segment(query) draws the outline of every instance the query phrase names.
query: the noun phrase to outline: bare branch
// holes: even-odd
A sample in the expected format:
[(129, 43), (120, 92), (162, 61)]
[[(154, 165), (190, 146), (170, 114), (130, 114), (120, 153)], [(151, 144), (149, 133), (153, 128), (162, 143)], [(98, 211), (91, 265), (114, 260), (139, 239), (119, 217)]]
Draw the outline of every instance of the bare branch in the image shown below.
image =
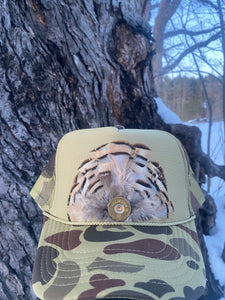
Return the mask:
[(197, 49), (204, 47), (211, 43), (211, 42), (216, 40), (221, 37), (221, 31), (220, 31), (213, 35), (208, 39), (204, 41), (202, 41), (191, 46), (183, 51), (175, 61), (169, 65), (163, 68), (163, 73), (167, 73), (169, 72), (179, 64), (183, 58)]
[(191, 36), (195, 36), (202, 35), (209, 33), (221, 28), (220, 26), (218, 26), (208, 29), (204, 30), (196, 31), (189, 30), (185, 28), (182, 28), (180, 29), (167, 32), (164, 35), (164, 39), (165, 39), (179, 35), (183, 35), (183, 34)]
[[(209, 62), (202, 53), (201, 49), (198, 49), (200, 54), (198, 55), (199, 54), (195, 54), (196, 56), (197, 57), (202, 60), (205, 64), (209, 66), (215, 73), (216, 74), (219, 76), (221, 76), (221, 74), (218, 70), (218, 68), (210, 63)], [(215, 78), (219, 80), (222, 84), (222, 79), (221, 81), (218, 77), (215, 76)], [(204, 72), (202, 71), (201, 71), (202, 73)]]
[(212, 1), (206, 0), (199, 0), (199, 2), (205, 5), (207, 5), (215, 9), (216, 10), (218, 10), (218, 6), (215, 5)]
[(211, 178), (216, 176), (224, 180), (225, 180), (225, 166), (223, 165), (218, 165), (213, 162), (207, 154), (202, 153), (201, 158), (200, 156), (199, 160), (201, 164), (204, 168), (206, 172), (207, 175)]
[(175, 12), (181, 1), (182, 0), (173, 0), (172, 2), (169, 0), (162, 0), (161, 2), (160, 0), (159, 11), (157, 17), (155, 21), (155, 25), (154, 27), (158, 33), (158, 28), (164, 29), (167, 23), (171, 17), (172, 17)]

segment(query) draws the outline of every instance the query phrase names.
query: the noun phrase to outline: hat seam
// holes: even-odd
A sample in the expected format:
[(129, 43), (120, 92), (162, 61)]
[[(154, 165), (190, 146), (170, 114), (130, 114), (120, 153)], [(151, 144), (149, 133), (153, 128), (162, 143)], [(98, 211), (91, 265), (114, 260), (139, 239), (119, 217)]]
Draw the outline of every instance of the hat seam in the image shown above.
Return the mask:
[(157, 227), (157, 226), (161, 227), (174, 226), (187, 223), (195, 219), (196, 217), (197, 216), (193, 215), (188, 218), (171, 222), (158, 222), (160, 223), (154, 222), (106, 222), (95, 222), (91, 221), (77, 222), (72, 222), (68, 220), (63, 220), (58, 218), (46, 211), (43, 211), (43, 214), (52, 220), (65, 225), (74, 226), (141, 226), (146, 227), (148, 226), (153, 227)]
[[(66, 276), (61, 276), (54, 278), (55, 271), (53, 274), (51, 272), (50, 273), (46, 267), (46, 269), (49, 275), (52, 275), (52, 280), (59, 279), (57, 278), (64, 279), (71, 279), (71, 275), (70, 277)], [(41, 266), (41, 272), (43, 281), (46, 283), (47, 283), (50, 281), (46, 281), (43, 276), (43, 271), (42, 273), (43, 268)], [(107, 280), (109, 279), (97, 279), (95, 280), (92, 281), (98, 281)], [(88, 282), (86, 281), (79, 281), (79, 283), (80, 283), (84, 284)], [(72, 277), (72, 278), (76, 279), (74, 278), (81, 277), (79, 275), (73, 276)], [(103, 271), (110, 272), (109, 270), (101, 270), (100, 268), (99, 272)], [(86, 274), (90, 274), (92, 272), (86, 272), (86, 268), (85, 267), (85, 272)], [(59, 268), (58, 268), (54, 268), (54, 270), (64, 270)], [(181, 264), (182, 266), (185, 261), (183, 258)], [(175, 277), (174, 278), (183, 276), (180, 274)], [(67, 272), (74, 272), (74, 270), (70, 271), (71, 270), (67, 270)], [(127, 273), (125, 272), (112, 272), (115, 273)], [(193, 269), (192, 273), (197, 270), (198, 269)], [(167, 276), (166, 278), (171, 278), (171, 276)], [(125, 279), (131, 281), (133, 281), (130, 279)], [(57, 265), (58, 267), (58, 264), (59, 263), (55, 262)], [(58, 262), (60, 263), (64, 262), (62, 261)], [(192, 275), (189, 277), (192, 277), (193, 273)], [(50, 250), (52, 253), (51, 249)], [(177, 270), (177, 265), (176, 268)], [(186, 281), (187, 282), (190, 280)], [(135, 273), (137, 273), (136, 271)], [(84, 274), (83, 276), (85, 276)], [(59, 286), (61, 286), (60, 284)], [(47, 267), (47, 264), (46, 265)]]
[[(165, 247), (161, 249), (163, 250), (162, 251), (152, 252), (142, 251), (130, 249), (126, 248), (127, 252), (115, 253), (116, 254), (127, 254), (128, 251), (130, 255), (131, 254), (135, 254), (139, 253), (148, 254), (159, 254), (164, 250), (165, 250), (166, 247)], [(158, 260), (165, 260), (165, 258), (169, 256), (172, 253), (170, 252), (167, 254), (169, 255), (163, 256), (160, 258), (155, 258)], [(109, 250), (116, 250), (120, 251), (125, 249), (116, 248), (112, 248)], [(89, 251), (87, 252), (78, 252), (75, 254), (86, 254), (91, 252)], [(90, 251), (93, 253), (97, 253), (101, 252), (102, 254), (102, 250), (97, 250), (95, 251)], [(176, 260), (178, 257), (178, 255), (176, 255), (174, 260)], [(89, 258), (94, 257), (96, 256), (88, 256)], [(152, 259), (156, 259), (151, 257), (150, 257)], [(107, 254), (106, 252), (105, 254)], [(147, 258), (149, 258), (148, 256)]]
[[(107, 278), (103, 279), (97, 279), (90, 281), (93, 282), (99, 282), (106, 281), (110, 280), (110, 278)], [(58, 284), (54, 284), (54, 282), (50, 285), (53, 286), (69, 286), (74, 285), (74, 283), (68, 284), (64, 284), (60, 285)], [(152, 283), (162, 285), (167, 285), (166, 281), (164, 284), (163, 282), (159, 283), (158, 281), (151, 280)], [(89, 283), (89, 281), (78, 281), (78, 284), (85, 284)], [(56, 279), (60, 278), (64, 279), (68, 279), (71, 277), (59, 277)], [(128, 279), (125, 280), (131, 282), (134, 280)], [(72, 278), (76, 278), (78, 277), (74, 277)], [(48, 283), (50, 282), (45, 282)]]
[[(165, 260), (158, 258), (152, 258), (150, 257), (151, 260), (156, 260), (159, 261), (157, 260), (164, 261), (166, 260), (164, 259)], [(88, 258), (93, 258), (97, 256), (92, 255), (94, 256), (88, 256)], [(134, 261), (131, 259), (125, 261), (132, 262)], [(146, 262), (145, 264), (152, 264), (152, 261), (150, 263)], [(126, 253), (119, 253), (119, 255), (124, 254), (128, 254)], [(166, 262), (170, 262), (171, 261), (172, 263), (173, 260), (169, 260)], [(79, 261), (79, 264), (85, 265), (85, 263), (80, 263)], [(60, 260), (60, 262), (64, 262), (62, 261)], [(97, 251), (100, 252), (102, 251)], [(66, 257), (65, 255), (64, 257)], [(148, 256), (147, 258), (149, 258)], [(80, 258), (79, 259), (80, 261)]]
[[(199, 262), (198, 257), (199, 256), (195, 255), (195, 258), (194, 258), (190, 256), (189, 255), (191, 261), (192, 260), (198, 262)], [(150, 261), (152, 262), (146, 262), (145, 265), (147, 264), (150, 265), (157, 265), (152, 263), (154, 262)], [(132, 259), (128, 259), (127, 258), (126, 262), (130, 263), (134, 261)], [(107, 267), (113, 266), (115, 268), (117, 267), (113, 264), (106, 264)], [(132, 268), (132, 266), (123, 266), (127, 269)], [(151, 260), (161, 260), (159, 257), (159, 259), (151, 258)], [(80, 263), (79, 261), (79, 265), (84, 265), (87, 263)], [(87, 258), (93, 258), (97, 256), (95, 256), (90, 256)], [(58, 259), (60, 263), (63, 263), (63, 261)], [(191, 268), (194, 270), (198, 270), (198, 268)], [(99, 268), (95, 267), (97, 268), (93, 268), (93, 270)], [(63, 269), (58, 268), (58, 269), (63, 270)], [(140, 265), (140, 267), (142, 266), (144, 265)], [(178, 266), (174, 267), (177, 268), (177, 267)], [(104, 270), (107, 271), (109, 270)], [(125, 254), (124, 252), (123, 254)], [(66, 257), (65, 255), (64, 257)], [(186, 255), (185, 257), (187, 257)], [(171, 262), (173, 262), (172, 260)], [(138, 270), (137, 272), (139, 272)], [(171, 269), (170, 270), (171, 272)]]
[[(60, 284), (54, 284), (54, 281), (56, 278), (53, 278), (53, 283), (49, 285), (58, 286), (67, 286), (74, 285), (74, 283), (68, 284), (58, 285)], [(91, 281), (93, 282), (100, 282), (110, 280), (110, 278), (106, 278), (108, 279), (97, 279)], [(82, 280), (77, 282), (80, 284), (86, 284), (90, 282), (88, 281), (86, 281)], [(57, 277), (58, 280), (59, 279), (71, 279), (71, 277), (66, 277), (60, 276), (62, 277)], [(189, 276), (187, 281), (185, 281), (185, 283), (189, 282), (190, 278), (194, 277), (193, 276), (193, 273), (192, 276)], [(134, 280), (126, 278), (126, 281), (132, 282)], [(166, 285), (166, 283), (159, 283), (157, 281), (153, 283), (157, 283), (162, 285)], [(76, 279), (76, 278), (80, 276), (73, 276), (72, 278)], [(49, 283), (49, 281), (46, 281), (42, 278), (43, 279), (45, 283)], [(179, 275), (180, 278), (183, 275)], [(168, 276), (168, 277), (165, 278), (172, 278)], [(124, 272), (120, 272), (118, 273), (122, 273)], [(92, 275), (96, 275), (98, 274), (94, 274)], [(90, 279), (89, 276), (88, 279)], [(150, 281), (153, 282), (153, 280)], [(175, 278), (177, 277), (172, 277)]]
[[(95, 268), (94, 268), (90, 271), (87, 273), (91, 273), (93, 271), (99, 270), (99, 272), (102, 271), (110, 272), (115, 273), (129, 273), (125, 271), (112, 271), (105, 269), (107, 270), (102, 269), (98, 269), (97, 267)], [(67, 279), (67, 278), (69, 279), (70, 277), (71, 279), (71, 277), (65, 276), (61, 276), (57, 278), (63, 278)], [(109, 267), (114, 266), (112, 267), (116, 268), (115, 265), (111, 264), (112, 265), (107, 265), (107, 267)], [(124, 268), (128, 269), (132, 268), (132, 266), (127, 266)], [(74, 270), (67, 270), (67, 272), (74, 272)], [(78, 276), (72, 276), (73, 279), (74, 278), (80, 277)], [(142, 271), (141, 269), (140, 271), (132, 272), (133, 273), (137, 273), (141, 271)], [(197, 268), (193, 268), (194, 271), (198, 270)], [(63, 269), (57, 268), (57, 270), (65, 270)], [(139, 266), (142, 267), (142, 266), (143, 265)], [(170, 278), (169, 275), (168, 278)], [(119, 270), (119, 267), (118, 268)]]
[[(44, 196), (41, 196), (41, 190), (39, 190), (34, 187), (33, 187), (30, 193), (31, 195), (31, 193), (35, 193), (37, 194), (32, 196), (33, 197), (34, 196), (35, 202), (36, 200), (39, 204), (39, 201), (37, 199), (39, 198), (46, 203), (46, 201), (47, 203), (49, 199), (47, 200), (42, 197)], [(41, 206), (43, 206), (42, 204)]]

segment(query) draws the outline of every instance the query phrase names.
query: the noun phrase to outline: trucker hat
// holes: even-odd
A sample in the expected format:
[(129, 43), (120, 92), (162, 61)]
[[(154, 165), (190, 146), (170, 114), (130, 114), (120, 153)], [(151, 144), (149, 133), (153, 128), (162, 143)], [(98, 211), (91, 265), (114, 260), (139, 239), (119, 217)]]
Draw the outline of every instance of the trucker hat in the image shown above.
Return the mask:
[(204, 265), (195, 225), (195, 214), (204, 201), (204, 197), (195, 179), (186, 154), (180, 142), (172, 135), (166, 132), (157, 130), (126, 129), (119, 127), (106, 127), (102, 128), (77, 130), (65, 135), (59, 142), (56, 153), (38, 179), (30, 193), (42, 210), (44, 215), (43, 225), (33, 269), (33, 288), (39, 299), (147, 299), (194, 300), (199, 298), (204, 292), (206, 282)]

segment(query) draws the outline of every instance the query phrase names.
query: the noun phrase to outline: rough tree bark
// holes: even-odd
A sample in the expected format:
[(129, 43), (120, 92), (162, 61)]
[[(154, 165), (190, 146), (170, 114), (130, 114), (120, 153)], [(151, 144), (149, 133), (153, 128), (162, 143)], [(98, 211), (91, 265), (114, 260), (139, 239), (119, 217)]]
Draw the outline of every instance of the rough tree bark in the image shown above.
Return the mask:
[[(192, 166), (198, 176), (203, 165), (202, 160), (209, 162), (209, 166), (217, 167), (200, 151), (200, 134), (197, 128), (192, 128), (192, 134), (186, 139), (187, 129), (165, 124), (157, 114), (157, 108), (153, 98), (154, 94), (151, 63), (152, 58), (151, 33), (147, 20), (147, 9), (148, 1), (90, 0), (32, 0), (6, 1), (0, 0), (1, 35), (0, 40), (0, 194), (0, 299), (36, 299), (31, 286), (32, 265), (41, 228), (42, 218), (40, 211), (29, 195), (29, 191), (54, 151), (60, 138), (69, 131), (84, 128), (121, 124), (128, 128), (157, 128), (172, 132), (182, 140), (190, 156)], [(205, 249), (202, 233), (203, 218), (198, 218), (202, 247)], [(212, 288), (209, 283), (207, 294), (211, 293)], [(210, 172), (210, 167), (205, 169), (206, 173)], [(204, 255), (207, 263), (207, 251)], [(213, 299), (206, 296), (201, 299)], [(214, 221), (215, 213), (210, 220)], [(206, 221), (209, 214), (205, 213)]]

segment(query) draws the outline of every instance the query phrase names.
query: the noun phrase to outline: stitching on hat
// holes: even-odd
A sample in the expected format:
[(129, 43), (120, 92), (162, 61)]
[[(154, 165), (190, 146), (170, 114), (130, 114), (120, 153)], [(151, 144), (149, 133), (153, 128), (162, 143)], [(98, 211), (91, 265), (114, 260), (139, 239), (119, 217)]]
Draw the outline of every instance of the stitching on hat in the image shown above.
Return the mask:
[[(51, 273), (47, 267), (48, 265), (46, 257), (48, 256), (44, 256), (44, 262), (45, 268), (45, 272), (47, 272), (47, 274), (51, 275), (51, 278), (53, 278), (55, 273), (56, 272), (52, 273)], [(40, 265), (40, 269), (42, 277), (42, 280), (46, 283), (50, 282), (48, 281), (46, 281), (44, 274), (44, 266), (43, 268), (41, 263)], [(47, 251), (51, 251), (50, 255), (52, 259), (52, 257), (53, 257), (52, 252), (48, 247)], [(57, 268), (54, 269), (57, 270)], [(50, 260), (52, 261), (54, 260)]]
[[(110, 278), (107, 278), (103, 279), (96, 279), (91, 281), (94, 282), (99, 282), (99, 281), (101, 282), (106, 281), (112, 279)], [(84, 281), (79, 281), (79, 284), (87, 284), (87, 283), (91, 277), (89, 276), (86, 278), (89, 279), (85, 281), (83, 280)], [(134, 280), (127, 278), (125, 279), (119, 278), (117, 279), (125, 280), (125, 282), (133, 282)], [(156, 284), (156, 283), (160, 285), (165, 285), (167, 284), (162, 282), (160, 283), (157, 281), (152, 281), (155, 279), (151, 280), (152, 282)], [(69, 286), (74, 284), (65, 284), (61, 285), (53, 284), (53, 283), (50, 285), (57, 286)], [(68, 279), (72, 279), (70, 278), (72, 277), (66, 277), (60, 276), (62, 277), (58, 277), (56, 278)], [(73, 276), (72, 278), (75, 278), (79, 277), (81, 276)], [(191, 274), (190, 278), (193, 278), (193, 274)], [(190, 279), (188, 278), (189, 279), (185, 282), (189, 282)], [(171, 276), (168, 276), (168, 278), (171, 278)], [(180, 274), (179, 278), (181, 276)], [(88, 275), (90, 275), (89, 273)]]
[[(104, 279), (97, 279), (91, 281), (93, 282), (101, 282), (111, 280), (111, 278), (106, 278)], [(56, 286), (70, 286), (74, 284), (70, 283), (72, 284), (66, 284), (60, 285), (52, 283), (51, 285)], [(151, 282), (156, 284), (156, 283), (160, 285), (166, 285), (168, 284), (161, 282), (163, 283), (160, 283), (156, 281), (154, 282), (152, 279)], [(79, 284), (85, 284), (89, 283), (89, 280), (85, 281), (79, 281)], [(131, 282), (135, 280), (128, 279), (127, 278), (125, 282)], [(59, 277), (57, 278), (68, 279), (66, 278), (70, 279), (72, 277)], [(124, 280), (126, 279), (119, 278), (118, 279)], [(74, 277), (72, 278), (77, 278), (78, 276)], [(87, 278), (90, 279), (90, 277)]]
[(33, 189), (33, 192), (34, 190), (36, 194), (37, 194), (35, 198), (35, 200), (38, 198), (40, 198), (44, 201), (46, 202), (46, 198), (45, 200), (40, 194), (41, 194), (41, 191), (38, 191), (35, 187), (31, 188)]
[[(54, 276), (55, 272), (53, 273), (50, 272), (48, 268), (47, 258), (46, 260), (47, 254), (45, 257), (44, 255), (45, 271), (46, 272), (50, 275), (51, 275), (51, 279), (50, 280), (55, 277)], [(40, 269), (42, 277), (42, 280), (46, 283), (47, 283), (50, 281), (46, 281), (44, 277), (44, 267), (43, 269), (42, 264), (40, 264)], [(50, 252), (51, 262), (55, 261), (53, 259), (53, 253), (52, 249), (54, 249), (52, 246), (51, 248), (47, 248), (47, 251)], [(49, 229), (46, 229), (46, 236), (49, 236), (48, 232), (50, 231), (50, 227), (46, 227)], [(54, 263), (57, 264), (58, 267), (58, 264), (56, 262)], [(57, 268), (53, 268), (56, 270), (57, 270)], [(52, 267), (54, 267), (53, 265), (52, 263)], [(60, 257), (60, 254), (59, 255)]]
[[(191, 274), (190, 275), (187, 280), (186, 283), (189, 282), (192, 277), (193, 277), (193, 272), (195, 275), (195, 272), (193, 271), (189, 273)], [(92, 280), (92, 282), (102, 281), (106, 281), (110, 279), (95, 279), (97, 280)], [(87, 284), (88, 281), (86, 280), (87, 281), (82, 280), (84, 281), (79, 281), (79, 284)], [(71, 278), (72, 277), (67, 277), (61, 276), (57, 278), (68, 279), (66, 278), (71, 279)], [(129, 281), (130, 282), (134, 281), (133, 280), (128, 278), (126, 278), (125, 282)], [(88, 277), (87, 275), (88, 279), (90, 279), (90, 275), (89, 277), (90, 274), (87, 273)], [(81, 276), (73, 276), (72, 278), (76, 278)], [(162, 283), (161, 284), (161, 285), (165, 285), (165, 283)], [(171, 278), (171, 276), (166, 277), (169, 278)], [(161, 283), (156, 282), (153, 283), (157, 283), (159, 284)], [(178, 276), (181, 277), (179, 276), (183, 276), (179, 274)], [(62, 286), (60, 285), (54, 285), (57, 286)], [(84, 274), (83, 277), (85, 276)], [(67, 284), (70, 285), (72, 284)], [(185, 272), (186, 274), (186, 271)]]
[[(70, 286), (74, 284), (70, 284), (66, 285), (66, 284), (61, 285), (57, 285), (52, 283), (51, 285), (56, 286)], [(46, 281), (43, 276), (43, 274), (42, 270), (43, 270), (41, 267), (41, 272), (43, 281), (47, 283), (50, 281)], [(61, 276), (57, 278), (68, 279), (66, 278), (71, 279), (71, 277)], [(79, 281), (79, 284), (87, 284), (88, 281)], [(52, 278), (55, 279), (54, 275), (55, 273), (54, 274), (50, 273), (48, 269), (46, 267), (46, 269), (48, 273), (48, 274), (53, 275)], [(109, 279), (100, 279), (102, 280), (95, 279), (97, 280), (93, 280), (93, 282), (98, 281), (102, 281), (107, 280)], [(190, 278), (194, 277), (193, 276), (193, 274), (191, 271), (190, 273)], [(72, 278), (76, 278), (81, 276), (72, 276)], [(132, 281), (132, 280), (127, 278), (126, 281)], [(188, 278), (186, 282), (189, 282), (190, 279)], [(45, 262), (47, 266), (47, 261), (45, 258)], [(50, 248), (49, 251), (51, 251), (52, 252)], [(184, 262), (184, 260), (181, 261)], [(54, 269), (57, 270), (57, 269), (58, 268)], [(157, 282), (156, 282), (156, 283), (160, 284)], [(162, 283), (161, 283), (162, 285), (164, 284)], [(169, 275), (168, 278), (170, 277)], [(59, 268), (58, 270), (60, 270)], [(181, 276), (180, 274), (179, 276)]]
[[(179, 228), (179, 230), (177, 230), (177, 237), (181, 236), (183, 237), (181, 229), (177, 226), (175, 226)], [(41, 271), (42, 277), (44, 282), (48, 282), (50, 281), (46, 281), (43, 276), (43, 269), (41, 266)], [(52, 278), (56, 278), (54, 276), (55, 272), (53, 275), (51, 272), (49, 272), (48, 268), (46, 268), (46, 270), (48, 273), (48, 274), (52, 275)], [(189, 239), (192, 240), (194, 239), (192, 237), (188, 235)], [(70, 278), (71, 280), (71, 277), (65, 277), (61, 276), (60, 278)], [(156, 253), (154, 252), (150, 252), (144, 251), (142, 252), (149, 253)], [(79, 280), (79, 283), (85, 284), (88, 282), (80, 282)], [(184, 259), (182, 259), (181, 264), (181, 266), (184, 262)], [(52, 256), (52, 252), (50, 248), (48, 251), (51, 251), (50, 255)], [(81, 253), (90, 253), (90, 251), (88, 252), (78, 252)], [(45, 262), (46, 266), (47, 266), (47, 261), (45, 258)], [(76, 278), (79, 276), (72, 276), (72, 278)], [(91, 251), (94, 252), (102, 252), (102, 250), (100, 251)], [(197, 268), (193, 268), (194, 271), (198, 269)], [(60, 254), (59, 256), (59, 260), (62, 262), (64, 262), (60, 260)], [(78, 263), (83, 265), (86, 263)], [(127, 279), (129, 280), (127, 281), (133, 281), (131, 280)], [(95, 256), (91, 256), (92, 257), (97, 257)], [(188, 255), (191, 257), (193, 256)], [(187, 282), (190, 280), (185, 281)], [(197, 257), (196, 254), (195, 257)], [(196, 261), (198, 261), (197, 258)], [(56, 270), (58, 269), (59, 270), (57, 267)], [(60, 228), (60, 223), (59, 226)], [(97, 281), (99, 280), (94, 280)], [(89, 257), (90, 259), (90, 255)]]
[(177, 221), (169, 222), (153, 222), (148, 221), (147, 223), (145, 222), (96, 222), (85, 221), (83, 222), (74, 222), (68, 221), (64, 219), (60, 219), (58, 218), (46, 211), (43, 211), (43, 214), (52, 220), (53, 220), (58, 223), (75, 227), (92, 226), (132, 226), (147, 227), (151, 226), (160, 227), (168, 227), (185, 224), (190, 222), (197, 218), (196, 217), (195, 215), (194, 215), (185, 219)]
[[(156, 261), (160, 259), (148, 258), (146, 258), (150, 261), (149, 262), (147, 261), (144, 263), (150, 265), (154, 264), (152, 262), (152, 260), (156, 260)], [(132, 263), (133, 261), (133, 259), (127, 259), (126, 257), (126, 261), (129, 263)], [(84, 262), (80, 263), (79, 261), (79, 265), (85, 265), (88, 263)], [(97, 257), (95, 256), (88, 256), (88, 259), (95, 258)], [(61, 263), (63, 263), (63, 260), (60, 260)], [(114, 266), (115, 268), (115, 265), (111, 265)], [(80, 258), (79, 259), (80, 261)]]

